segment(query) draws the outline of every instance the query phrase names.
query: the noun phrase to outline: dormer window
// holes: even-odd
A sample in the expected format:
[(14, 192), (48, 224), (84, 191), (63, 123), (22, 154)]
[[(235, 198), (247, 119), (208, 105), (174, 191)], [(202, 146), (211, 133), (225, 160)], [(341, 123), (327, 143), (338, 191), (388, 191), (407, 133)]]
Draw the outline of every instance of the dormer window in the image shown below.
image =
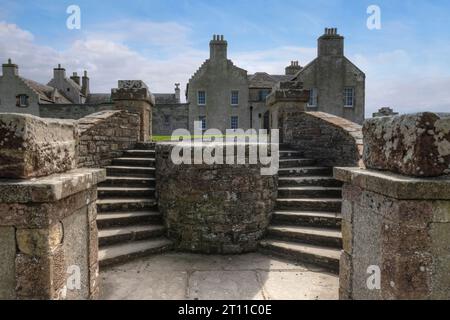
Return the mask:
[(28, 97), (27, 95), (23, 94), (22, 95), (18, 95), (16, 98), (16, 106), (19, 107), (27, 107), (29, 106)]

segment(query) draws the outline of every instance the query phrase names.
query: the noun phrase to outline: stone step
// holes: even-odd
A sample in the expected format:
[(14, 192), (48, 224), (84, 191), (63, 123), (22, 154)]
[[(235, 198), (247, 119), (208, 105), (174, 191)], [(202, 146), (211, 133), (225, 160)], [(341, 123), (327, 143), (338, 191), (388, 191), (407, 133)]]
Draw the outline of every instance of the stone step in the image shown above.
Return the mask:
[(341, 210), (342, 200), (337, 198), (320, 198), (316, 199), (306, 198), (302, 198), (284, 199), (278, 198), (276, 204), (276, 210), (291, 210), (300, 211), (335, 212), (340, 212)]
[(278, 187), (278, 198), (302, 198), (306, 197), (315, 198), (342, 198), (342, 188), (327, 187), (313, 186), (305, 186), (301, 187)]
[(139, 211), (148, 210), (152, 210), (157, 211), (157, 202), (155, 199), (141, 198), (112, 198), (108, 199), (103, 199), (97, 200), (97, 209), (99, 213), (110, 212), (116, 212), (120, 211), (125, 212)]
[(149, 167), (141, 167), (119, 166), (109, 166), (107, 167), (106, 168), (107, 176), (117, 176), (138, 177), (154, 177), (155, 175), (155, 168)]
[(139, 197), (144, 197), (155, 198), (155, 188), (145, 187), (119, 187), (115, 186), (111, 187), (106, 187), (102, 186), (98, 188), (98, 197), (104, 199), (104, 198), (119, 197), (130, 197), (134, 198)]
[(259, 249), (261, 252), (286, 258), (290, 260), (317, 265), (322, 267), (332, 272), (337, 273), (339, 272), (339, 262), (341, 251), (342, 250), (315, 245), (269, 239), (267, 239), (260, 242)]
[(123, 157), (128, 157), (147, 158), (155, 158), (155, 150), (127, 150), (123, 152)]
[(155, 165), (155, 158), (142, 158), (134, 157), (136, 158), (131, 157), (127, 158), (123, 157), (124, 158), (119, 158), (113, 159), (112, 164), (114, 166), (130, 166), (130, 167), (134, 166), (141, 167), (154, 167)]
[(303, 167), (314, 166), (316, 162), (314, 159), (306, 159), (298, 158), (294, 158), (292, 159), (280, 159), (280, 164), (279, 162), (280, 168), (282, 168), (301, 167)]
[(341, 225), (342, 217), (340, 213), (324, 212), (319, 212), (297, 211), (292, 210), (288, 211), (275, 211), (273, 216), (272, 223), (275, 225), (294, 225), (327, 228), (340, 229)]
[(312, 186), (335, 187), (341, 187), (343, 182), (336, 180), (331, 176), (310, 176), (308, 177), (279, 177), (279, 187), (291, 187)]
[(270, 226), (268, 229), (268, 236), (273, 239), (303, 243), (335, 248), (340, 249), (342, 248), (342, 236), (340, 231), (338, 230), (300, 226), (289, 226), (284, 225), (280, 226)]
[(145, 240), (155, 238), (163, 237), (165, 234), (165, 227), (162, 225), (132, 225), (134, 226), (118, 227), (99, 230), (99, 246), (102, 247), (114, 244)]
[(331, 167), (292, 167), (288, 168), (280, 168), (279, 171), (279, 176), (282, 177), (295, 177), (316, 176), (332, 176), (333, 170)]
[(155, 150), (156, 144), (155, 142), (139, 142), (135, 145), (135, 149), (140, 150)]
[(101, 187), (105, 186), (105, 187), (109, 186), (130, 187), (155, 187), (155, 178), (141, 177), (125, 177), (127, 176), (120, 177), (108, 176), (105, 181), (98, 185)]
[(97, 217), (97, 224), (99, 229), (107, 228), (111, 227), (120, 226), (126, 226), (130, 225), (141, 224), (162, 223), (162, 217), (160, 213), (156, 211), (136, 211), (132, 212), (109, 212), (99, 213)]
[(127, 262), (133, 259), (146, 256), (148, 255), (162, 253), (172, 249), (173, 246), (171, 241), (165, 238), (161, 237), (161, 238), (139, 241), (131, 242), (123, 244), (118, 244), (107, 246), (102, 247), (99, 251), (99, 261), (100, 267), (110, 266), (115, 264)]
[(296, 158), (300, 158), (302, 157), (302, 153), (298, 151), (294, 150), (281, 150), (280, 149), (279, 154), (280, 159)]

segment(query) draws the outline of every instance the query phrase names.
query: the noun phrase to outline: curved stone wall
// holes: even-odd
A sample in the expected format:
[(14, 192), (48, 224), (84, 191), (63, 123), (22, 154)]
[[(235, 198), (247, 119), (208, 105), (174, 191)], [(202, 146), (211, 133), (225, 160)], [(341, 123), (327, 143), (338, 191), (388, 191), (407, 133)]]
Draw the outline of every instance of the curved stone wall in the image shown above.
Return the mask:
[(202, 253), (233, 254), (255, 251), (257, 247), (257, 242), (264, 234), (270, 222), (277, 196), (277, 176), (261, 176), (261, 164), (239, 165), (216, 164), (212, 165), (202, 164), (187, 164), (177, 165), (172, 162), (171, 153), (176, 144), (170, 143), (163, 143), (156, 146), (156, 174), (157, 192), (159, 200), (159, 210), (163, 215), (168, 231), (168, 236), (175, 241), (178, 250)]
[(363, 149), (363, 143), (362, 126), (345, 119), (329, 114), (321, 112), (309, 112), (287, 111), (284, 116), (282, 128), (280, 128), (284, 143), (288, 144), (302, 152), (306, 158), (316, 159), (319, 164), (326, 166), (347, 166), (351, 167), (358, 166), (363, 167), (362, 159)]
[(77, 164), (78, 167), (103, 167), (111, 164), (113, 159), (121, 156), (123, 151), (132, 148), (139, 140), (139, 126), (140, 120), (138, 114), (120, 110), (109, 110), (92, 114), (76, 121), (78, 131)]

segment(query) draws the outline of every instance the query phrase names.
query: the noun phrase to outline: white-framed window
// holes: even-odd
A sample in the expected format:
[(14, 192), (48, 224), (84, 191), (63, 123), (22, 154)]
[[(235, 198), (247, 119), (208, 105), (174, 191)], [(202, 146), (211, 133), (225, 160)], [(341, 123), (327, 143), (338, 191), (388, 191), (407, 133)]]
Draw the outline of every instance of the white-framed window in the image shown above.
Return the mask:
[(267, 96), (271, 93), (271, 90), (267, 89), (263, 89), (259, 91), (259, 101), (266, 101)]
[(239, 91), (235, 90), (231, 91), (231, 105), (234, 106), (238, 106), (239, 104)]
[(308, 103), (308, 107), (317, 107), (318, 97), (318, 92), (316, 88), (312, 88), (311, 90), (310, 88), (310, 97)]
[(204, 131), (208, 129), (207, 128), (206, 116), (199, 116), (200, 128), (200, 129)]
[(235, 130), (239, 128), (239, 117), (237, 116), (232, 116), (231, 119), (231, 129)]
[(206, 105), (206, 91), (202, 90), (199, 90), (197, 94), (198, 101), (198, 105), (202, 106)]
[(345, 87), (344, 90), (343, 97), (344, 95), (344, 107), (354, 107), (354, 103), (355, 99), (354, 94), (354, 88), (350, 87)]
[(16, 102), (17, 107), (27, 107), (29, 106), (28, 97), (27, 95), (23, 94), (17, 96), (17, 104)]

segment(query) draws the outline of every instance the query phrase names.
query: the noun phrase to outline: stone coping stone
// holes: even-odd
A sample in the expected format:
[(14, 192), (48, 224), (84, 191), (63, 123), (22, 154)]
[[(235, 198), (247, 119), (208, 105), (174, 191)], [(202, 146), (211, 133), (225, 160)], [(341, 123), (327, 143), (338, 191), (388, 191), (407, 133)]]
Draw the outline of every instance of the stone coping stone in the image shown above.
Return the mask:
[(92, 169), (82, 168), (73, 170), (60, 174), (55, 174), (50, 176), (26, 180), (22, 180), (0, 179), (0, 203), (43, 203), (54, 202), (63, 199), (72, 195), (89, 189), (106, 179), (106, 169)]
[(26, 114), (4, 113), (0, 113), (0, 178), (21, 179), (33, 178), (46, 176), (71, 170), (76, 167), (76, 128), (73, 120), (65, 120), (41, 118)]
[(428, 112), (390, 117), (385, 117), (369, 119), (365, 121), (363, 129), (364, 139), (364, 152), (363, 159), (367, 168), (378, 170), (385, 170), (410, 176), (423, 177), (431, 177), (444, 176), (450, 174), (450, 118), (444, 114), (437, 114)]
[(383, 195), (401, 200), (450, 200), (450, 176), (444, 176), (433, 178), (420, 178), (401, 175), (393, 173), (360, 168), (342, 168), (336, 167), (334, 170), (334, 176), (337, 180), (357, 186), (366, 190), (375, 192)]

